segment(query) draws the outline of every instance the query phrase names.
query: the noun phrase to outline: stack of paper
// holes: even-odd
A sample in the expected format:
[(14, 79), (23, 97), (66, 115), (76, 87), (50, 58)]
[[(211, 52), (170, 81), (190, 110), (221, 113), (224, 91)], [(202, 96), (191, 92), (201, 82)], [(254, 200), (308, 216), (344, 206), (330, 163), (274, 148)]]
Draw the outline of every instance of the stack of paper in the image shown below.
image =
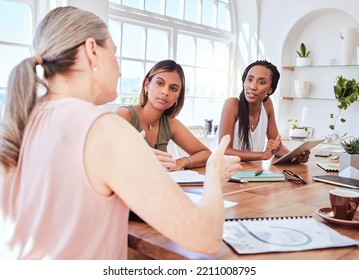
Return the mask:
[(182, 170), (178, 171), (175, 171), (169, 172), (170, 177), (177, 183), (181, 185), (203, 185), (204, 181), (204, 175), (192, 170)]

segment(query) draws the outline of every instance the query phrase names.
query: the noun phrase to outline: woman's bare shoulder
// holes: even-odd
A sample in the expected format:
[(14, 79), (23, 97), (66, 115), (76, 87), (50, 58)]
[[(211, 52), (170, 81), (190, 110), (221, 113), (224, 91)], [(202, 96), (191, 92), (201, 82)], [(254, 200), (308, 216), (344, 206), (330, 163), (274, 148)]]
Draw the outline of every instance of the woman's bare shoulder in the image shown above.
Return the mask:
[(236, 116), (238, 113), (238, 109), (239, 99), (235, 97), (231, 97), (227, 99), (226, 100), (223, 107), (223, 113), (226, 114), (232, 114)]
[(271, 114), (274, 110), (273, 103), (271, 99), (270, 98), (265, 102), (264, 101), (263, 105), (266, 111), (267, 115)]
[(119, 116), (120, 116), (125, 119), (129, 121), (131, 121), (132, 118), (132, 114), (130, 108), (127, 106), (122, 106), (117, 109), (115, 113)]
[(238, 106), (239, 100), (237, 97), (230, 97), (226, 99), (225, 104), (225, 105), (232, 106)]

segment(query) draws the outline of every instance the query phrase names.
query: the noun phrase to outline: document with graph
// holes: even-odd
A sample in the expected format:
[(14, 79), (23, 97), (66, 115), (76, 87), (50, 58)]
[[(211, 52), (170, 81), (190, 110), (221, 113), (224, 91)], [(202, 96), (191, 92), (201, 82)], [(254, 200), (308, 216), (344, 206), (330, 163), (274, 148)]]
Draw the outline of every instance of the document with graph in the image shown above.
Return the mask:
[(359, 241), (354, 240), (343, 235), (331, 228), (309, 216), (297, 216), (293, 217), (271, 217), (261, 218), (239, 219), (229, 219), (225, 221), (222, 239), (228, 244), (239, 254), (252, 254), (274, 252), (280, 252), (299, 251), (337, 247), (343, 247), (359, 245)]

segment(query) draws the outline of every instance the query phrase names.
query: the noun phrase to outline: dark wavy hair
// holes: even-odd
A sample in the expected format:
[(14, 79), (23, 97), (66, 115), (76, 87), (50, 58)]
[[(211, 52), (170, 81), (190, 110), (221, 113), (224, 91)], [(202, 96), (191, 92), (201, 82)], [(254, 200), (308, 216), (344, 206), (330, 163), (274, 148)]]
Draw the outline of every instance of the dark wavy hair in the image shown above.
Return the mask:
[[(243, 87), (239, 97), (238, 112), (239, 112), (238, 116), (239, 122), (239, 130), (238, 134), (240, 146), (238, 147), (242, 150), (247, 151), (251, 151), (251, 144), (249, 132), (250, 127), (249, 124), (249, 114), (248, 103), (245, 97), (244, 92), (244, 87)], [(257, 60), (246, 67), (244, 71), (242, 76), (242, 80), (243, 84), (244, 84), (250, 69), (255, 66), (263, 66), (270, 70), (271, 74), (271, 92), (268, 92), (267, 95), (263, 100), (263, 102), (266, 102), (270, 96), (274, 93), (277, 87), (280, 78), (280, 74), (276, 66), (269, 62), (265, 60)]]
[(150, 83), (154, 76), (160, 73), (167, 72), (177, 72), (180, 77), (181, 81), (181, 88), (178, 100), (177, 100), (176, 104), (169, 108), (164, 111), (164, 115), (168, 116), (168, 117), (172, 118), (178, 115), (183, 107), (184, 103), (185, 95), (185, 76), (182, 67), (173, 60), (163, 60), (154, 65), (150, 71), (146, 75), (142, 83), (142, 86), (140, 94), (140, 107), (144, 107), (148, 100), (148, 96), (145, 90), (145, 85), (147, 78)]

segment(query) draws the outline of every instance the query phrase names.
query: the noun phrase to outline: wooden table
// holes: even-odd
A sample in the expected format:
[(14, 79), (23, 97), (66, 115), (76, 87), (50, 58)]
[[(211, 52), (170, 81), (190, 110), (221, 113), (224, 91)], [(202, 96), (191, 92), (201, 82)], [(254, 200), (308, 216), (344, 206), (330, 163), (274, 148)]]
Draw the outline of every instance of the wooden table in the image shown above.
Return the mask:
[[(315, 158), (312, 153), (310, 160), (307, 164), (272, 166), (269, 161), (260, 162), (242, 163), (243, 169), (252, 171), (262, 169), (280, 172), (284, 169), (290, 169), (304, 178), (308, 184), (300, 184), (287, 181), (283, 182), (267, 182), (235, 183), (228, 182), (223, 188), (223, 196), (225, 200), (237, 202), (237, 205), (226, 209), (226, 218), (263, 217), (290, 216), (311, 216), (345, 235), (359, 241), (359, 229), (339, 226), (328, 223), (316, 214), (316, 209), (330, 206), (328, 191), (336, 186), (312, 181), (312, 175), (322, 175), (328, 173), (317, 166), (316, 162), (329, 162), (329, 158)], [(273, 260), (296, 259), (302, 260), (359, 259), (359, 247), (334, 248), (286, 253), (273, 253), (246, 255), (239, 255), (230, 247), (222, 241), (220, 252), (214, 256), (199, 254), (186, 250), (169, 240), (145, 223), (130, 221), (128, 238), (129, 258), (134, 259), (158, 259), (162, 260), (169, 259), (173, 260), (184, 259), (213, 259), (224, 260), (235, 259), (260, 260), (269, 259)], [(205, 169), (197, 169), (201, 174)]]

